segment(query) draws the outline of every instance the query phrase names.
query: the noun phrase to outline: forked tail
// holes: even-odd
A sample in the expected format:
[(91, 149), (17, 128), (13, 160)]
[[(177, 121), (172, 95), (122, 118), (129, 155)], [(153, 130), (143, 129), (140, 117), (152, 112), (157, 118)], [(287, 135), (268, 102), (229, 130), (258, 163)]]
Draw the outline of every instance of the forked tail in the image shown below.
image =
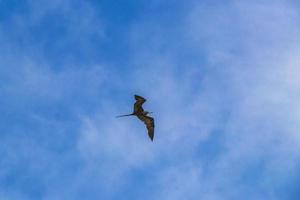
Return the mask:
[(125, 114), (127, 115), (122, 115), (116, 116), (117, 118), (122, 117), (135, 115), (133, 114)]

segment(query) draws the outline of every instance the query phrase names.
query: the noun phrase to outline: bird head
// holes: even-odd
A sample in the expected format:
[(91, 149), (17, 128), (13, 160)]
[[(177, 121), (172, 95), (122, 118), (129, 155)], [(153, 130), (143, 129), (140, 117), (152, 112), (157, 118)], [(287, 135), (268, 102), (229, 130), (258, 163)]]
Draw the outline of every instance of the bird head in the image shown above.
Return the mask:
[(153, 112), (144, 111), (144, 114), (147, 115), (153, 113)]

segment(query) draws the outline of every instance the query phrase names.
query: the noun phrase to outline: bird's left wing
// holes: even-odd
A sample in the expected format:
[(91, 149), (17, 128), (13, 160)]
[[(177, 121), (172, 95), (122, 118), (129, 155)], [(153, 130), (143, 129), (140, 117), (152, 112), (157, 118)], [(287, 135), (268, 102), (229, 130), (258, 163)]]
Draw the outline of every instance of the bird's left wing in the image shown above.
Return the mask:
[(139, 116), (139, 119), (144, 122), (148, 131), (148, 135), (151, 140), (152, 141), (153, 141), (154, 135), (154, 128), (155, 126), (154, 122), (154, 118), (144, 115), (143, 116)]

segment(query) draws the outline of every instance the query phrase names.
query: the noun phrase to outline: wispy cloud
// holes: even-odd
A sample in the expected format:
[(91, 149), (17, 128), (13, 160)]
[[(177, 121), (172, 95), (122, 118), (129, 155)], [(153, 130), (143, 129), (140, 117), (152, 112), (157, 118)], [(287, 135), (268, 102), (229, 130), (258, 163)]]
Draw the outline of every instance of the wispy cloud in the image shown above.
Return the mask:
[[(293, 185), (297, 185), (300, 144), (299, 79), (299, 16), (296, 5), (291, 1), (277, 1), (232, 2), (225, 3), (199, 2), (189, 1), (185, 6), (174, 6), (175, 11), (163, 15), (163, 21), (149, 11), (131, 24), (124, 36), (128, 41), (128, 58), (121, 67), (108, 62), (96, 60), (95, 56), (100, 49), (95, 47), (94, 40), (113, 40), (104, 27), (109, 20), (102, 20), (96, 7), (90, 2), (55, 1), (51, 3), (44, 1), (39, 3), (28, 0), (25, 14), (16, 13), (13, 18), (7, 19), (10, 24), (9, 32), (0, 31), (1, 41), (8, 49), (2, 51), (6, 57), (0, 63), (8, 68), (1, 69), (2, 88), (1, 102), (7, 107), (1, 109), (6, 117), (4, 121), (11, 124), (0, 126), (4, 133), (0, 135), (4, 145), (0, 146), (0, 152), (6, 160), (1, 163), (0, 184), (4, 189), (0, 190), (0, 197), (6, 199), (118, 199), (122, 198), (135, 199), (206, 199), (210, 200), (229, 199), (294, 199), (298, 191)], [(154, 143), (149, 142), (144, 125), (133, 118), (116, 119), (115, 115), (131, 112), (133, 100), (132, 95), (136, 93), (148, 98), (144, 108), (155, 112), (156, 126)], [(154, 1), (150, 3), (152, 11), (161, 5)], [(46, 30), (55, 33), (62, 32), (51, 39)], [(24, 38), (25, 44), (13, 41), (17, 38)], [(53, 57), (63, 58), (65, 50), (68, 57), (63, 61)], [(42, 30), (49, 22), (50, 28)]]

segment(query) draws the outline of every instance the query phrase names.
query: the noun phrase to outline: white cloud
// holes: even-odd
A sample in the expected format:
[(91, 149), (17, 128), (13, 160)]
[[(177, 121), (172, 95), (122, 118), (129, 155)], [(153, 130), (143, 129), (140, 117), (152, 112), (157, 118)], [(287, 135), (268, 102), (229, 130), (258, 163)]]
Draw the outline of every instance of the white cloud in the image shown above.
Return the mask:
[[(26, 88), (34, 96), (63, 99), (67, 97), (69, 92), (79, 93), (85, 88), (86, 97), (99, 97), (99, 106), (93, 114), (78, 113), (81, 117), (81, 128), (76, 145), (76, 152), (82, 165), (77, 174), (65, 182), (70, 183), (63, 192), (56, 187), (54, 192), (49, 185), (48, 196), (74, 198), (90, 184), (92, 192), (109, 193), (122, 191), (131, 180), (135, 169), (144, 169), (152, 165), (160, 166), (150, 173), (155, 190), (149, 191), (149, 196), (159, 199), (194, 199), (201, 198), (210, 200), (229, 199), (241, 199), (245, 194), (249, 194), (245, 199), (277, 199), (275, 188), (281, 186), (280, 178), (289, 173), (295, 173), (299, 157), (300, 129), (299, 94), (300, 84), (299, 77), (299, 42), (297, 36), (300, 30), (297, 11), (286, 1), (242, 2), (232, 1), (224, 5), (212, 6), (201, 4), (192, 8), (183, 24), (178, 24), (177, 31), (184, 34), (181, 38), (184, 45), (181, 53), (172, 43), (176, 42), (170, 31), (160, 27), (153, 37), (146, 30), (151, 30), (153, 25), (142, 21), (133, 28), (132, 40), (132, 71), (129, 76), (125, 71), (123, 79), (109, 82), (117, 77), (108, 67), (96, 66), (81, 70), (67, 70), (56, 72), (33, 62), (21, 68), (20, 73), (10, 91), (21, 91)], [(105, 88), (122, 87), (123, 80), (128, 80), (128, 91), (136, 92), (148, 99), (145, 108), (154, 112), (156, 127), (154, 144), (148, 139), (144, 125), (135, 118), (116, 119), (115, 115), (131, 112), (131, 102), (124, 102), (101, 95), (96, 91)], [(210, 139), (219, 137), (223, 139), (219, 144), (223, 148), (213, 160), (200, 157), (199, 148)], [(183, 61), (178, 65), (177, 54), (191, 52), (204, 59), (203, 63)], [(78, 31), (74, 38), (82, 34), (89, 38), (89, 23), (96, 23), (92, 15), (90, 22), (81, 21), (84, 31)], [(38, 20), (47, 12), (48, 6), (43, 12), (36, 14)], [(62, 6), (61, 2), (54, 5), (52, 9)], [(144, 48), (152, 45), (158, 48)], [(72, 21), (72, 31), (76, 20)], [(258, 190), (263, 193), (255, 194)], [(128, 107), (121, 107), (128, 103)]]
[[(205, 65), (198, 67), (196, 62), (191, 67), (185, 66), (181, 71), (171, 53), (176, 50), (167, 47), (162, 53), (140, 47), (134, 42), (133, 48), (138, 52), (132, 62), (134, 66), (143, 66), (133, 68), (134, 72), (129, 79), (130, 89), (146, 96), (149, 100), (145, 106), (155, 114), (156, 120), (156, 132), (154, 144), (149, 142), (143, 124), (134, 119), (115, 119), (112, 113), (119, 114), (125, 112), (118, 106), (114, 107), (111, 98), (102, 101), (107, 109), (101, 110), (94, 116), (83, 117), (83, 126), (78, 146), (81, 155), (93, 173), (99, 174), (105, 182), (100, 181), (102, 185), (112, 185), (117, 192), (130, 180), (129, 176), (135, 168), (142, 169), (163, 159), (166, 163), (154, 172), (153, 184), (157, 186), (150, 196), (162, 199), (194, 199), (198, 197), (214, 200), (219, 199), (239, 199), (246, 193), (252, 193), (247, 199), (268, 197), (277, 200), (275, 188), (281, 185), (281, 174), (295, 171), (299, 157), (299, 113), (297, 109), (299, 100), (297, 93), (300, 87), (297, 76), (299, 60), (297, 53), (299, 49), (295, 36), (300, 30), (296, 22), (298, 18), (294, 9), (288, 3), (277, 1), (270, 6), (258, 2), (250, 3), (231, 2), (224, 6), (210, 7), (202, 5), (193, 9), (188, 19), (189, 26), (182, 25), (189, 39), (185, 43), (194, 51), (205, 52), (200, 55), (209, 58)], [(224, 134), (224, 139), (221, 143), (223, 149), (212, 162), (198, 157), (198, 149), (209, 137), (218, 137), (217, 133), (211, 136), (217, 129)], [(147, 29), (149, 24), (139, 24), (136, 31)], [(154, 41), (158, 47), (169, 42)], [(260, 190), (262, 194), (254, 194)], [(143, 60), (145, 56), (150, 59)], [(257, 186), (252, 188), (252, 183)]]
[[(281, 185), (282, 175), (296, 172), (299, 159), (299, 104), (300, 100), (299, 91), (299, 42), (296, 36), (300, 32), (300, 27), (298, 23), (299, 17), (292, 5), (285, 1), (265, 2), (234, 2), (214, 7), (202, 5), (193, 9), (187, 22), (188, 26), (183, 26), (190, 40), (186, 41), (194, 51), (204, 52), (209, 59), (207, 65), (195, 67), (184, 66), (181, 73), (176, 73), (180, 70), (172, 54), (172, 47), (161, 52), (141, 47), (139, 53), (139, 45), (134, 42), (137, 54), (133, 63), (140, 66), (133, 76), (132, 87), (136, 86), (135, 90), (143, 93), (147, 96), (152, 107), (157, 114), (157, 122), (155, 148), (146, 146), (147, 150), (142, 150), (141, 156), (132, 155), (137, 160), (144, 161), (143, 153), (147, 157), (148, 151), (152, 151), (150, 160), (170, 159), (176, 163), (172, 167), (165, 165), (156, 173), (166, 175), (154, 177), (157, 184), (161, 184), (156, 191), (152, 191), (162, 199), (173, 199), (180, 198), (194, 199), (194, 195), (208, 199), (239, 199), (246, 193), (253, 193), (247, 199), (267, 197), (273, 199), (278, 199), (279, 191), (274, 190)], [(213, 162), (209, 162), (209, 169), (202, 173), (202, 167), (206, 161), (197, 156), (197, 148), (217, 129), (224, 133), (224, 150)], [(104, 146), (96, 152), (106, 154), (110, 157), (122, 153), (130, 155), (131, 147), (127, 149), (121, 147), (134, 145), (136, 141), (130, 145), (113, 142), (115, 137), (106, 144), (111, 144), (110, 148), (118, 151), (105, 153), (107, 146), (96, 142), (95, 146)], [(137, 131), (132, 125), (128, 127), (122, 122), (118, 122), (124, 129), (124, 133)], [(139, 24), (134, 35), (138, 35), (138, 28), (143, 32), (150, 28), (148, 24)], [(156, 40), (160, 37), (148, 39), (158, 47), (169, 42)], [(105, 134), (113, 135), (117, 125), (108, 124), (113, 128)], [(191, 69), (198, 76), (194, 77), (184, 71)], [(198, 163), (186, 168), (184, 162)], [(100, 133), (103, 123), (99, 122), (99, 130), (93, 130)], [(180, 161), (182, 155), (186, 160)], [(261, 194), (254, 193), (261, 190)], [(148, 59), (144, 61), (145, 55)]]

